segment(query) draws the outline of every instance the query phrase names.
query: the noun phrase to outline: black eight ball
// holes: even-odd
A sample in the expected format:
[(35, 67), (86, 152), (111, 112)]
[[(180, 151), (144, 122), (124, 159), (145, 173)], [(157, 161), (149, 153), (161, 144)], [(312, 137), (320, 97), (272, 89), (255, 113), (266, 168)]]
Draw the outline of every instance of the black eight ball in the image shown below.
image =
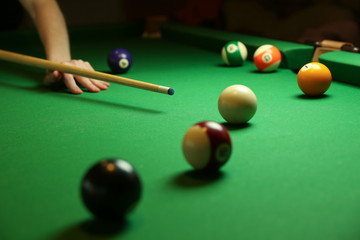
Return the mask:
[(87, 172), (83, 178), (81, 186), (81, 194), (83, 202), (90, 212), (97, 218), (107, 220), (121, 220), (136, 206), (141, 196), (141, 182), (139, 177), (132, 165), (126, 161), (118, 159), (104, 159), (91, 167)]

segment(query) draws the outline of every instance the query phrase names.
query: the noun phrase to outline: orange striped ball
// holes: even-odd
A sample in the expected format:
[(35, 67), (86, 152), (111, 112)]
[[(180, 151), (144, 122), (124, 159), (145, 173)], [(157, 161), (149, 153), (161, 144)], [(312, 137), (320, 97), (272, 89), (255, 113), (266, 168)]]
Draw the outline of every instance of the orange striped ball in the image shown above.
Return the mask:
[(254, 62), (258, 70), (262, 72), (271, 72), (276, 70), (279, 66), (281, 62), (281, 53), (278, 48), (272, 45), (262, 45), (255, 51), (254, 56)]

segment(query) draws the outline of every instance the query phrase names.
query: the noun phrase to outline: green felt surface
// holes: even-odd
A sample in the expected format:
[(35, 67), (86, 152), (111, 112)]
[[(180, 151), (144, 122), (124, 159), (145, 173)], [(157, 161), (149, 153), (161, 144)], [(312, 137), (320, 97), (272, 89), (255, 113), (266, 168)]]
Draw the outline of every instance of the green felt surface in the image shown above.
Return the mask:
[[(77, 96), (60, 91), (55, 92), (41, 86), (42, 70), (0, 62), (0, 90), (1, 94), (0, 139), (1, 158), (0, 165), (0, 239), (177, 239), (281, 239), (354, 240), (360, 238), (360, 161), (360, 128), (359, 87), (334, 82), (324, 98), (310, 99), (303, 96), (297, 86), (295, 72), (283, 68), (271, 74), (259, 74), (250, 60), (241, 67), (224, 67), (219, 53), (169, 40), (149, 40), (122, 35), (118, 32), (99, 29), (93, 39), (72, 33), (74, 57), (89, 60), (97, 70), (107, 71), (106, 54), (114, 47), (124, 47), (133, 53), (134, 67), (124, 76), (172, 87), (177, 92), (170, 96), (114, 84), (106, 91), (97, 94), (87, 93)], [(231, 84), (244, 84), (251, 88), (258, 97), (258, 111), (248, 125), (240, 127), (227, 125), (233, 142), (233, 155), (218, 175), (208, 179), (194, 174), (181, 153), (181, 142), (186, 129), (198, 121), (211, 120), (224, 123), (217, 109), (217, 98), (222, 90)], [(81, 202), (79, 194), (80, 181), (85, 172), (95, 161), (107, 157), (118, 157), (130, 161), (140, 174), (144, 188), (142, 200), (126, 222), (117, 226), (105, 225), (94, 221)], [(23, 42), (23, 48), (37, 56), (42, 56), (41, 46), (36, 44), (36, 35), (30, 35)], [(12, 47), (20, 51), (19, 46)]]

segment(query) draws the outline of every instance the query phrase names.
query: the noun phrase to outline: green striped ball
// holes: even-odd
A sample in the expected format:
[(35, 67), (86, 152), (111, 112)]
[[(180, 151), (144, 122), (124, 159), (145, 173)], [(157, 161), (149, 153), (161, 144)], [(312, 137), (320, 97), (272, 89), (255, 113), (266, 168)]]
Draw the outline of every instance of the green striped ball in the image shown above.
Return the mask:
[(221, 54), (222, 58), (225, 63), (226, 64), (230, 66), (242, 66), (247, 57), (248, 53), (246, 46), (241, 42), (239, 41), (231, 41), (224, 45), (222, 49)]

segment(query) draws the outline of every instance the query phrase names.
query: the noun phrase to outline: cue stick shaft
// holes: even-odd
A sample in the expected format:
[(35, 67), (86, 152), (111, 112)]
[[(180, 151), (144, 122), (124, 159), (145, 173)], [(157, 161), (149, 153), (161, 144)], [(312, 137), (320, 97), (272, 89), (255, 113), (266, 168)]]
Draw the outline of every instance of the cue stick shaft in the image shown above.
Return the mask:
[(0, 59), (7, 61), (13, 62), (46, 69), (51, 70), (58, 70), (62, 72), (95, 79), (107, 81), (124, 85), (131, 87), (152, 91), (166, 94), (173, 95), (175, 91), (171, 88), (154, 84), (131, 79), (109, 74), (91, 70), (84, 69), (76, 67), (39, 58), (21, 54), (16, 53), (0, 49)]

